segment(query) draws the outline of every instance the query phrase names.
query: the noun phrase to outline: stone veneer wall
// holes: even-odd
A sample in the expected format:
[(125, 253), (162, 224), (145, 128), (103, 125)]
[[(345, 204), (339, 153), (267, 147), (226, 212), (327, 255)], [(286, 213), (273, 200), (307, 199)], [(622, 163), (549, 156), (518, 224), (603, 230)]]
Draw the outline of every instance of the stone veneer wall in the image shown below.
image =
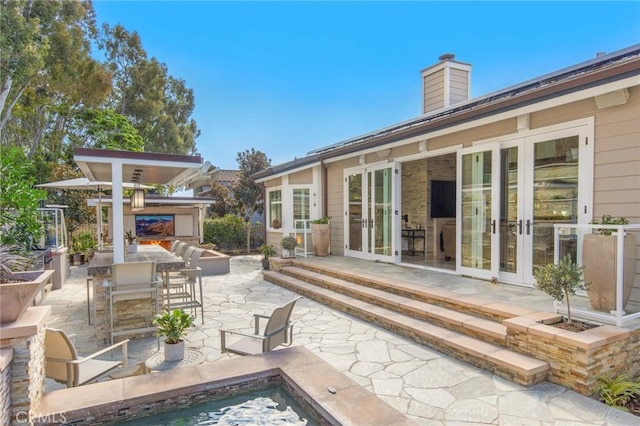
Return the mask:
[[(9, 411), (13, 424), (25, 424), (25, 420), (28, 419), (32, 408), (37, 407), (43, 395), (45, 374), (45, 356), (44, 349), (45, 329), (43, 326), (37, 333), (31, 336), (2, 339), (1, 347), (13, 347), (13, 361), (8, 369), (10, 373), (10, 395), (11, 407)], [(6, 393), (3, 388), (2, 394)]]
[[(11, 414), (11, 368), (10, 364), (13, 357), (12, 350), (10, 349), (3, 349), (0, 351), (7, 351), (1, 355), (3, 360), (0, 370), (0, 425), (6, 425), (10, 424)], [(6, 356), (8, 361), (5, 366), (4, 357)]]
[(637, 375), (640, 371), (640, 330), (632, 331), (607, 325), (602, 326), (578, 333), (568, 331), (542, 324), (530, 318), (518, 317), (503, 321), (507, 329), (507, 348), (549, 362), (550, 368), (547, 374), (547, 380), (567, 387), (584, 395), (592, 395), (595, 391), (598, 377), (603, 376), (611, 378), (624, 374)]

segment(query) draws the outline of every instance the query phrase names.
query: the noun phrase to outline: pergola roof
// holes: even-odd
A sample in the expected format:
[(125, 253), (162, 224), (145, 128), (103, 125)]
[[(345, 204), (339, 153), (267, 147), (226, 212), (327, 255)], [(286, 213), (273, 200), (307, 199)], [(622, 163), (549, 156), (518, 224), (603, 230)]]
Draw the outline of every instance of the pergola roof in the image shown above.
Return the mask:
[(133, 181), (137, 170), (140, 170), (138, 182), (142, 184), (156, 184), (182, 186), (189, 182), (190, 178), (197, 176), (201, 169), (208, 169), (212, 166), (207, 162), (203, 163), (202, 158), (198, 155), (192, 156), (186, 155), (136, 152), (86, 148), (74, 148), (74, 159), (86, 177), (93, 181), (112, 181), (112, 163), (117, 162), (122, 163), (122, 181)]

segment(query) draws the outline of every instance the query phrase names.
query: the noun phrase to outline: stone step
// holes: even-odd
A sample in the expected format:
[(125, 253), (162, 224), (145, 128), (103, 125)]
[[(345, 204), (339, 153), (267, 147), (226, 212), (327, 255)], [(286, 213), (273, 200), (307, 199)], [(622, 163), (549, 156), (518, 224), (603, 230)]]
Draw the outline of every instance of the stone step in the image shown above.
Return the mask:
[(489, 371), (501, 377), (526, 386), (541, 382), (545, 379), (550, 364), (509, 350), (497, 345), (479, 340), (456, 331), (438, 326), (416, 318), (322, 287), (276, 271), (263, 271), (266, 280), (274, 283), (332, 307), (360, 318), (447, 354)]
[(412, 299), (452, 309), (499, 322), (506, 319), (533, 314), (535, 311), (521, 306), (489, 300), (474, 296), (465, 296), (446, 289), (430, 287), (428, 288), (418, 283), (387, 278), (378, 275), (350, 272), (329, 266), (296, 259), (291, 259), (281, 266), (289, 265), (347, 281), (364, 286), (404, 296)]
[(482, 318), (433, 304), (414, 299), (375, 288), (364, 286), (309, 270), (293, 266), (281, 267), (281, 272), (287, 275), (367, 302), (376, 305), (447, 328), (506, 347), (507, 332), (505, 326), (498, 322)]

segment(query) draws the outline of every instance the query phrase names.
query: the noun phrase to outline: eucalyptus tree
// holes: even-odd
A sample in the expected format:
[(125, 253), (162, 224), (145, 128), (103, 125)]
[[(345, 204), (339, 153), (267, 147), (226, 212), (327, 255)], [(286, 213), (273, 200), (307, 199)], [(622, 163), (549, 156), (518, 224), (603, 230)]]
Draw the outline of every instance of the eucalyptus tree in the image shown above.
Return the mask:
[(0, 117), (0, 134), (2, 143), (22, 146), (29, 159), (41, 149), (51, 160), (61, 149), (69, 119), (84, 108), (100, 104), (110, 90), (110, 75), (100, 63), (91, 57), (90, 40), (97, 34), (94, 22), (94, 12), (90, 2), (70, 1), (3, 1), (1, 14), (2, 26), (0, 33), (1, 60)]
[(174, 78), (169, 74), (166, 64), (160, 62), (154, 57), (149, 58), (137, 33), (129, 31), (121, 25), (110, 26), (104, 23), (99, 45), (105, 52), (106, 64), (113, 76), (113, 91), (108, 101), (109, 107), (128, 118), (145, 142), (144, 150), (148, 152), (160, 152), (186, 154), (192, 154), (196, 152), (195, 139), (201, 134), (196, 123), (191, 117), (195, 106), (193, 90), (188, 88), (183, 80)]

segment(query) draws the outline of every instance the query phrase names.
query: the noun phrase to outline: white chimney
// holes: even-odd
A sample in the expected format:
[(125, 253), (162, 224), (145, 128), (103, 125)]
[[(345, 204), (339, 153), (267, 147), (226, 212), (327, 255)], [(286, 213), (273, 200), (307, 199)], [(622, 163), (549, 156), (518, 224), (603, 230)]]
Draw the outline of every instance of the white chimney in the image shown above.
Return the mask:
[(423, 86), (423, 114), (446, 108), (455, 104), (470, 99), (470, 84), (472, 65), (460, 62), (454, 60), (455, 55), (451, 54), (444, 54), (439, 57), (438, 63), (421, 71)]

